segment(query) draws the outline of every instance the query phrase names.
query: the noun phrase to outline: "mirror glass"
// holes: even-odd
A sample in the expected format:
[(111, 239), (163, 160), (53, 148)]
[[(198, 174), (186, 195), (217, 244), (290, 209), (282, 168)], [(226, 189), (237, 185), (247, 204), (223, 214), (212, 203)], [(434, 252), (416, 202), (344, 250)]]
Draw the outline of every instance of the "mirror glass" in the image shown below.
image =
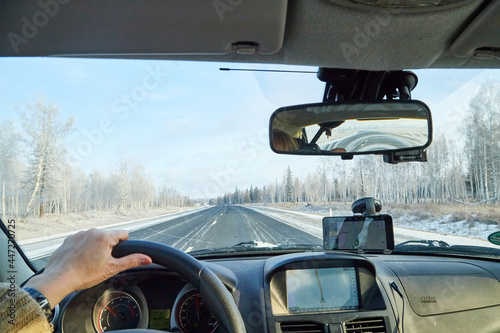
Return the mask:
[(300, 154), (332, 154), (337, 155), (348, 154), (352, 155), (359, 154), (391, 152), (406, 150), (423, 149), (431, 143), (432, 130), (430, 110), (424, 103), (414, 100), (408, 101), (385, 101), (346, 103), (320, 103), (280, 108), (273, 113), (270, 122), (270, 136), (271, 146), (274, 151), (279, 153)]

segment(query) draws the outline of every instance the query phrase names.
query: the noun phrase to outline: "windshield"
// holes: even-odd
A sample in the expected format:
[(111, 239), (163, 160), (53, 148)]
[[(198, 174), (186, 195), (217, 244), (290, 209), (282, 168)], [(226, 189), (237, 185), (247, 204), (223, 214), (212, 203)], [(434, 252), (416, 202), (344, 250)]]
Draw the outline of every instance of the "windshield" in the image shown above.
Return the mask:
[[(418, 70), (419, 82), (411, 96), (428, 104), (433, 114), (434, 139), (428, 150), (428, 162), (391, 165), (383, 162), (382, 156), (357, 156), (349, 162), (336, 157), (289, 156), (274, 154), (269, 147), (269, 119), (273, 111), (282, 106), (321, 102), (325, 85), (316, 78), (317, 68), (271, 65), (123, 60), (45, 58), (0, 58), (0, 129), (0, 214), (5, 224), (15, 223), (15, 238), (38, 267), (43, 267), (46, 258), (69, 233), (92, 227), (127, 229), (131, 238), (159, 242), (196, 254), (264, 249), (269, 252), (295, 248), (321, 251), (323, 244), (321, 219), (325, 216), (352, 216), (351, 203), (360, 198), (370, 196), (382, 201), (382, 213), (393, 216), (395, 245), (410, 241), (401, 251), (459, 246), (462, 254), (489, 255), (489, 248), (499, 248), (488, 241), (488, 236), (499, 230), (500, 152), (500, 87), (498, 70)], [(302, 73), (265, 72), (261, 70), (288, 70)], [(219, 70), (228, 67), (258, 71)]]

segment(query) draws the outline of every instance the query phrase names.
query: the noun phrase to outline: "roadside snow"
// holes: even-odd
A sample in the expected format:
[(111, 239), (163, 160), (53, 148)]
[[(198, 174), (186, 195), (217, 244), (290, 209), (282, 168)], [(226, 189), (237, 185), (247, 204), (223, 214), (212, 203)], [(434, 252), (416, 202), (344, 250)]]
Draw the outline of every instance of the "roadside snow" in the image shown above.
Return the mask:
[[(395, 239), (396, 244), (409, 240), (441, 240), (453, 245), (472, 245), (499, 248), (486, 240), (491, 233), (500, 230), (496, 224), (464, 221), (454, 221), (451, 214), (442, 216), (436, 219), (419, 219), (413, 215), (409, 211), (399, 210), (391, 210), (390, 214), (393, 218)], [(249, 206), (249, 208), (301, 230), (322, 238), (322, 218), (325, 216), (351, 216), (352, 212), (346, 210), (341, 208), (335, 207), (330, 211), (330, 207), (324, 206), (305, 205), (300, 207), (293, 207), (286, 209), (258, 206)]]
[(62, 235), (69, 235), (79, 231), (94, 228), (108, 228), (114, 226), (124, 226), (130, 223), (146, 219), (163, 216), (173, 216), (177, 213), (181, 213), (185, 211), (193, 211), (200, 207), (184, 207), (182, 208), (173, 207), (169, 208), (153, 209), (145, 211), (126, 211), (121, 213), (109, 212), (99, 212), (99, 211), (80, 214), (54, 215), (47, 215), (42, 218), (31, 217), (24, 221), (18, 221), (16, 224), (16, 239), (20, 242), (25, 242), (39, 238), (47, 237), (52, 238)]
[(322, 239), (322, 216), (314, 215), (307, 213), (297, 212), (267, 207), (248, 206), (247, 208), (249, 208), (257, 212), (284, 223), (310, 234), (321, 239)]
[[(471, 222), (466, 220), (458, 221), (454, 221), (453, 216), (449, 214), (433, 219), (422, 219), (417, 217), (409, 211), (399, 209), (399, 210), (394, 209), (389, 213), (393, 218), (394, 227), (430, 232), (436, 235), (446, 235), (459, 236), (467, 238), (479, 239), (491, 245), (487, 240), (488, 236), (492, 233), (499, 230), (498, 224), (487, 223), (476, 221)], [(304, 211), (311, 212), (325, 216), (330, 216), (330, 209), (326, 206), (322, 206), (306, 205), (299, 208), (300, 211)], [(333, 215), (340, 216), (351, 216), (352, 212), (344, 210), (337, 210), (333, 209)]]
[(451, 245), (466, 245), (479, 246), (497, 248), (499, 247), (495, 245), (486, 240), (474, 238), (458, 236), (451, 235), (447, 235), (439, 233), (409, 229), (400, 227), (394, 227), (395, 244), (397, 244), (409, 240), (413, 239), (424, 240), (440, 240), (445, 242)]
[[(31, 239), (19, 241), (18, 244), (22, 247), (24, 252), (29, 259), (36, 259), (47, 256), (60, 246), (66, 237), (73, 234), (78, 231), (88, 229), (90, 228), (85, 228), (78, 230), (74, 230)], [(206, 206), (202, 207), (187, 209), (183, 209), (167, 214), (129, 221), (117, 223), (113, 223), (99, 226), (92, 226), (100, 229), (113, 230), (126, 230), (130, 232), (139, 229), (148, 227), (197, 212), (208, 208), (210, 207)]]
[(450, 214), (439, 217), (435, 219), (419, 219), (412, 216), (411, 212), (406, 211), (390, 214), (393, 215), (394, 225), (410, 229), (426, 231), (432, 232), (440, 234), (461, 236), (470, 238), (474, 238), (483, 240), (487, 240), (488, 236), (499, 229), (497, 224), (485, 223), (477, 221), (469, 221), (465, 220), (459, 221), (454, 221), (453, 216)]

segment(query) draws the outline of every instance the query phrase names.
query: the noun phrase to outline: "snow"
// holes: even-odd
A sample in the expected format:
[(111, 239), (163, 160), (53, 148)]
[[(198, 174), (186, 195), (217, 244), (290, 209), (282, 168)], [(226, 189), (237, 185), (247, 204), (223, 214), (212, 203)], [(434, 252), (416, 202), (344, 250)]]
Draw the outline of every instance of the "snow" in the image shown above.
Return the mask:
[(321, 239), (322, 239), (322, 216), (312, 215), (308, 213), (296, 212), (280, 209), (265, 207), (247, 206), (251, 209), (257, 212), (282, 222)]
[(92, 228), (103, 228), (130, 224), (145, 219), (179, 213), (186, 211), (193, 211), (200, 207), (185, 207), (181, 208), (175, 207), (169, 207), (158, 209), (152, 209), (145, 211), (125, 211), (120, 213), (112, 212), (100, 212), (98, 211), (86, 213), (72, 213), (65, 215), (54, 215), (46, 214), (43, 218), (31, 217), (24, 221), (19, 220), (16, 224), (16, 241), (25, 243), (31, 241), (35, 242), (60, 236), (64, 236), (72, 234), (82, 230), (86, 230)]
[(452, 235), (478, 239), (487, 240), (488, 236), (495, 231), (499, 231), (498, 224), (484, 223), (485, 222), (461, 220), (463, 221), (455, 221), (451, 213), (434, 219), (418, 219), (409, 212), (405, 211), (394, 216), (394, 225), (410, 229), (427, 231), (439, 234)]
[(464, 245), (481, 246), (488, 247), (497, 248), (499, 247), (485, 240), (474, 238), (459, 236), (451, 235), (447, 235), (439, 233), (433, 232), (423, 231), (398, 227), (394, 227), (395, 244), (408, 240), (414, 239), (423, 240), (440, 240), (445, 242), (451, 245)]
[(18, 241), (18, 244), (22, 247), (23, 251), (29, 259), (36, 259), (47, 256), (56, 250), (63, 242), (66, 237), (82, 230), (86, 230), (92, 227), (96, 227), (100, 229), (115, 230), (126, 230), (130, 232), (139, 229), (144, 228), (177, 218), (201, 211), (210, 207), (206, 206), (204, 207), (176, 209), (178, 211), (160, 215), (134, 220), (116, 223), (111, 222), (112, 220), (104, 225), (90, 225), (90, 227), (86, 225), (84, 228), (75, 230), (75, 225), (73, 219), (67, 219), (65, 224), (64, 222), (57, 226), (60, 233), (54, 234), (48, 236), (46, 235), (36, 238), (32, 237), (28, 239)]
[[(422, 219), (409, 211), (403, 210), (391, 210), (391, 215), (393, 219), (395, 240), (395, 244), (412, 239), (417, 240), (441, 240), (446, 242), (451, 245), (471, 245), (497, 248), (499, 247), (487, 241), (488, 236), (492, 233), (499, 230), (498, 225), (494, 224), (475, 221), (471, 222), (466, 220), (460, 221), (454, 221), (452, 214), (444, 215), (434, 219)], [(249, 208), (308, 233), (320, 238), (322, 238), (322, 218), (325, 216), (351, 216), (352, 212), (338, 207), (334, 207), (330, 210), (331, 207), (327, 206), (304, 205), (299, 207), (290, 207), (286, 209), (280, 208), (256, 206), (249, 206)]]
[[(86, 223), (82, 223), (84, 219), (68, 216), (58, 219), (48, 219), (41, 224), (29, 223), (22, 226), (24, 238), (20, 238), (20, 243), (28, 253), (30, 258), (43, 256), (51, 252), (60, 245), (66, 236), (80, 230), (96, 227), (108, 229), (125, 229), (130, 231), (167, 220), (190, 214), (209, 207), (192, 208), (170, 211), (167, 215), (151, 212), (147, 215), (156, 213), (156, 217), (149, 217), (145, 218), (139, 214), (130, 216), (124, 216), (114, 219), (104, 219), (110, 217), (104, 215), (92, 218)], [(451, 245), (471, 245), (497, 248), (499, 247), (487, 241), (489, 235), (498, 230), (498, 224), (475, 221), (455, 221), (451, 213), (433, 219), (427, 218), (420, 218), (418, 214), (413, 214), (408, 210), (391, 210), (390, 214), (393, 218), (395, 240), (396, 244), (409, 240), (442, 240)], [(247, 206), (248, 208), (296, 228), (322, 240), (322, 220), (324, 216), (351, 216), (352, 212), (345, 209), (346, 206), (327, 206), (304, 205), (299, 207), (295, 206), (280, 206), (280, 208), (259, 206)], [(53, 225), (57, 222), (59, 234), (53, 235), (53, 228), (48, 228), (47, 223)], [(130, 221), (132, 217), (143, 217)], [(46, 246), (39, 248), (42, 241)], [(41, 232), (49, 230), (49, 234)]]

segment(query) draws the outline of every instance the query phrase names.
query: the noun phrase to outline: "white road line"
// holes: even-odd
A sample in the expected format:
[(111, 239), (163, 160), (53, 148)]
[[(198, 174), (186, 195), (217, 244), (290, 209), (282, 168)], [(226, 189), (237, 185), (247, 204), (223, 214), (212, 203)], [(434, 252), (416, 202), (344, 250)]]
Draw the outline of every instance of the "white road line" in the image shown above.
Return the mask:
[[(301, 231), (317, 238), (321, 240), (323, 239), (322, 230), (323, 229), (319, 229), (319, 230), (315, 232), (307, 229), (303, 226), (299, 226), (294, 224), (287, 220), (289, 217), (285, 215), (282, 212), (280, 216), (276, 216), (271, 214), (266, 214), (266, 211), (264, 210), (259, 209), (255, 207), (245, 207), (248, 209), (255, 212), (259, 213), (272, 219), (277, 222), (281, 223), (293, 228)], [(316, 229), (320, 226), (321, 221), (317, 222), (318, 221), (314, 221), (317, 223)]]
[[(210, 227), (214, 224), (210, 224), (210, 220), (215, 214), (206, 219), (206, 220), (203, 224), (203, 225), (193, 229), (193, 230), (186, 235), (184, 236), (188, 236), (194, 240), (196, 246), (196, 243), (200, 241), (203, 242), (208, 242), (203, 240), (202, 240), (209, 231), (211, 231)], [(174, 247), (178, 246), (180, 242), (180, 240), (171, 245)], [(208, 243), (212, 243), (214, 242), (210, 242)]]
[(194, 248), (191, 246), (187, 248), (185, 252), (189, 252)]

